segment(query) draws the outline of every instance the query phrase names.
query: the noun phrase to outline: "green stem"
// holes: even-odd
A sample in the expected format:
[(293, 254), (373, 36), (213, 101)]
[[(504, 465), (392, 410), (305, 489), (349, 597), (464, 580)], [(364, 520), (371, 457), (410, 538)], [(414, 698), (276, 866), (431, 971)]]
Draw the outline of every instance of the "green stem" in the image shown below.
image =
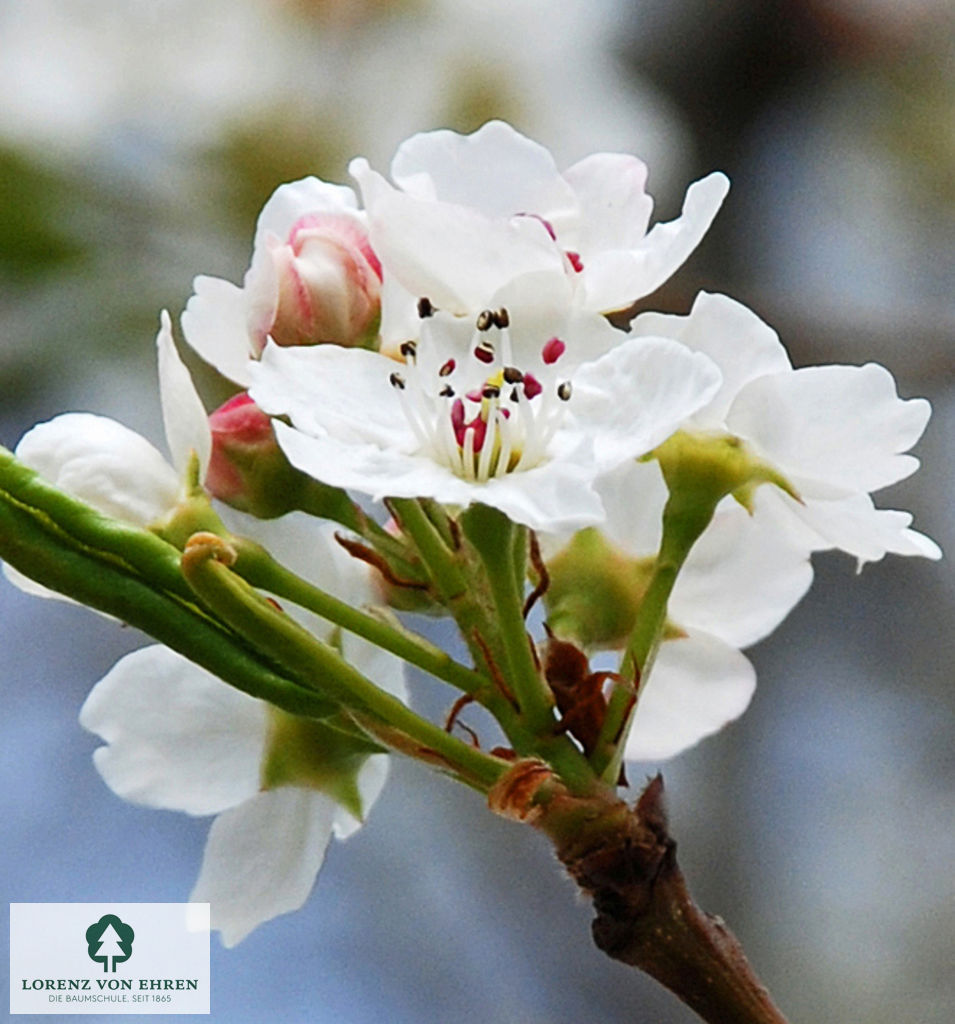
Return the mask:
[(182, 569), (190, 585), (218, 615), (297, 676), (310, 681), (315, 690), (336, 701), (350, 711), (354, 720), (388, 745), (423, 760), (439, 764), (467, 783), (486, 791), (507, 767), (507, 763), (469, 746), (436, 725), (418, 716), (399, 700), (379, 688), (347, 662), (331, 646), (317, 639), (257, 592), (225, 564), (234, 560), (235, 552), (216, 535), (202, 533), (193, 538), (182, 557)]
[(591, 759), (594, 770), (607, 782), (618, 778), (626, 737), (626, 731), (640, 693), (648, 679), (666, 627), (668, 602), (679, 573), (692, 547), (711, 521), (716, 505), (723, 495), (719, 493), (701, 493), (695, 488), (673, 487), (663, 512), (663, 536), (648, 587), (642, 600), (637, 620), (620, 664), (619, 673), (625, 680), (633, 680), (633, 689), (625, 684), (614, 688), (608, 701), (607, 713)]
[(439, 597), (446, 605), (450, 605), (467, 591), (467, 581), (442, 533), (425, 511), (419, 499), (390, 499), (390, 505), (404, 530), (416, 547), (429, 574), (437, 589)]
[[(0, 557), (18, 571), (46, 587), (136, 627), (241, 691), (265, 700), (293, 714), (322, 718), (336, 710), (334, 705), (283, 674), (278, 665), (220, 623), (197, 602), (179, 572), (179, 552), (160, 539), (110, 519), (51, 487), (5, 452), (0, 453)], [(133, 558), (124, 561), (115, 551), (129, 548)]]
[(260, 545), (242, 538), (231, 538), (230, 542), (239, 555), (233, 569), (253, 586), (290, 601), (392, 653), (415, 666), (469, 694), (476, 695), (489, 687), (487, 677), (459, 663), (449, 655), (420, 636), (402, 628), (393, 626), (376, 616), (351, 606), (299, 577), (278, 562)]
[(468, 510), (463, 521), (466, 534), (479, 553), (484, 564), (494, 606), (510, 685), (520, 707), (523, 719), (529, 729), (541, 736), (553, 731), (555, 701), (534, 654), (523, 616), (524, 593), (522, 585), (526, 577), (527, 540), (525, 527), (518, 526), (497, 510), (483, 505), (475, 505)]

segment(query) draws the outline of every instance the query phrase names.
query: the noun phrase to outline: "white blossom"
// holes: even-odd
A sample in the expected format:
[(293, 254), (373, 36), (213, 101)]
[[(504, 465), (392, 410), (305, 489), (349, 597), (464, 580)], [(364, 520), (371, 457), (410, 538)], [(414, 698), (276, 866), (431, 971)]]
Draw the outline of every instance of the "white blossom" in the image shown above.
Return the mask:
[(531, 361), (526, 344), (518, 361), (510, 339), (510, 325), (520, 314), (484, 311), (475, 325), (443, 313), (423, 319), (420, 342), (404, 345), (404, 366), (379, 353), (328, 346), (288, 349), (270, 345), (252, 371), (251, 396), (266, 413), (289, 416), (292, 426), (276, 422), (277, 437), (292, 464), (319, 480), (380, 498), (426, 496), (456, 507), (478, 502), (498, 508), (517, 522), (548, 532), (599, 521), (604, 513), (591, 482), (600, 473), (652, 449), (717, 390), (720, 381), (711, 361), (668, 340), (643, 338), (625, 341), (598, 358), (564, 368), (563, 352), (601, 346), (607, 326), (602, 317), (575, 318), (566, 343), (559, 337), (541, 336)]
[(926, 399), (899, 399), (891, 373), (880, 365), (827, 365), (794, 369), (775, 332), (747, 308), (725, 296), (700, 293), (688, 317), (646, 313), (636, 318), (630, 331), (634, 336), (671, 337), (696, 352), (705, 353), (721, 368), (722, 385), (712, 400), (686, 420), (685, 429), (733, 435), (743, 441), (751, 453), (784, 477), (798, 495), (797, 499), (768, 484), (757, 488), (754, 501), (771, 513), (783, 531), (801, 534), (808, 550), (838, 548), (855, 556), (862, 563), (879, 559), (889, 552), (938, 558), (941, 552), (932, 540), (909, 528), (910, 513), (876, 508), (870, 494), (908, 476), (918, 467), (918, 459), (907, 453), (923, 433), (931, 412)]
[(484, 303), (497, 304), (498, 290), (520, 277), (551, 278), (547, 291), (562, 290), (578, 307), (599, 313), (622, 309), (660, 286), (695, 249), (719, 209), (729, 185), (724, 175), (716, 172), (689, 187), (680, 218), (649, 228), (653, 202), (645, 190), (647, 167), (634, 156), (609, 153), (593, 154), (561, 173), (547, 150), (504, 123), (494, 120), (468, 136), (445, 130), (414, 135), (400, 146), (390, 168), (394, 186), (359, 158), (349, 168), (361, 186), (372, 243), (384, 266), (387, 286), (382, 332), (386, 343), (402, 339), (413, 329), (408, 298), (426, 296), (438, 307), (459, 315), (474, 315)]

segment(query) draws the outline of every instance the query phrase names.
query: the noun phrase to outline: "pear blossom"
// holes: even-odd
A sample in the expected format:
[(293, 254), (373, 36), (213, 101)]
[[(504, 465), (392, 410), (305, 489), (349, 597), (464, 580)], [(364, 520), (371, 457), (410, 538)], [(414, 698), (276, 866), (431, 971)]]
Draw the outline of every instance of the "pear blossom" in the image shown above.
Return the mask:
[(777, 487), (759, 486), (753, 498), (757, 507), (764, 506), (785, 533), (801, 536), (807, 550), (841, 549), (856, 557), (860, 564), (881, 559), (888, 552), (937, 558), (942, 554), (933, 540), (909, 528), (910, 513), (876, 508), (870, 494), (908, 476), (918, 467), (918, 459), (907, 453), (920, 437), (932, 411), (926, 399), (899, 399), (891, 373), (879, 364), (817, 366), (794, 369), (775, 332), (746, 307), (725, 296), (700, 293), (687, 317), (646, 312), (635, 319), (630, 332), (634, 336), (674, 338), (690, 350), (708, 355), (720, 368), (723, 382), (714, 396), (683, 423), (684, 430), (706, 434), (729, 434), (741, 440), (752, 455), (781, 475), (793, 490), (792, 496)]
[[(232, 947), (260, 924), (280, 914), (299, 909), (307, 899), (332, 837), (342, 840), (356, 832), (381, 791), (387, 775), (388, 757), (381, 754), (367, 754), (353, 781), (338, 779), (334, 764), (323, 764), (321, 749), (315, 754), (329, 786), (317, 789), (304, 764), (301, 779), (266, 785), (265, 776), (277, 718), (286, 714), (235, 689), (163, 646), (149, 646), (123, 657), (92, 690), (81, 711), (79, 722), (106, 742), (94, 752), (94, 763), (107, 785), (122, 798), (156, 808), (180, 810), (193, 815), (214, 815), (199, 876), (190, 899), (211, 904), (212, 926), (220, 931), (223, 943)], [(348, 659), (390, 693), (405, 696), (398, 660), (348, 636), (343, 641)], [(351, 791), (343, 801), (340, 790)]]
[[(781, 534), (770, 512), (758, 507), (751, 516), (735, 502), (722, 502), (709, 526), (691, 550), (674, 586), (668, 605), (668, 627), (649, 675), (643, 682), (624, 757), (638, 761), (658, 761), (675, 756), (743, 714), (755, 690), (756, 676), (751, 662), (740, 652), (772, 632), (807, 591), (813, 579), (808, 550), (798, 536)], [(668, 493), (658, 464), (629, 462), (601, 479), (597, 486), (608, 516), (599, 528), (607, 544), (606, 558), (624, 561), (620, 571), (639, 592), (641, 571), (647, 573), (659, 548), (662, 533), (661, 514)], [(545, 549), (552, 563), (558, 564), (560, 545), (551, 540)], [(628, 634), (601, 645), (623, 650)], [(559, 604), (548, 611), (560, 615)]]
[(392, 185), (361, 157), (351, 162), (350, 171), (361, 186), (372, 243), (385, 268), (387, 294), (381, 330), (386, 343), (408, 336), (413, 327), (408, 297), (427, 296), (435, 306), (459, 315), (476, 314), (484, 303), (498, 304), (497, 292), (513, 280), (530, 276), (549, 292), (561, 293), (580, 308), (603, 313), (624, 309), (662, 284), (692, 254), (715, 216), (728, 190), (728, 179), (717, 171), (689, 187), (680, 218), (648, 229), (653, 203), (646, 191), (647, 167), (634, 156), (609, 153), (592, 154), (561, 173), (549, 152), (502, 121), (491, 121), (469, 136), (444, 130), (414, 135), (399, 147), (391, 166)]
[(268, 338), (281, 345), (323, 344), (364, 345), (375, 339), (380, 313), (382, 267), (368, 240), (363, 216), (352, 189), (310, 177), (278, 187), (265, 205), (257, 222), (251, 263), (241, 288), (226, 280), (199, 275), (181, 321), (187, 342), (206, 360), (227, 377), (245, 386), (249, 383), (248, 363), (259, 356)]
[(380, 498), (428, 496), (457, 507), (479, 502), (493, 506), (517, 522), (546, 531), (598, 522), (604, 513), (592, 483), (597, 475), (658, 445), (686, 417), (710, 399), (719, 386), (719, 376), (710, 360), (666, 339), (639, 338), (626, 341), (595, 359), (572, 366), (564, 377), (562, 354), (578, 343), (585, 351), (608, 327), (601, 316), (573, 319), (573, 338), (541, 336), (534, 360), (516, 359), (509, 330), (521, 317), (504, 309), (482, 311), (474, 324), (422, 307), (421, 339), (402, 345), (403, 366), (381, 353), (328, 346), (286, 349), (270, 344), (252, 370), (251, 396), (268, 414), (289, 416), (292, 426), (276, 422), (277, 438), (292, 464), (321, 481)]

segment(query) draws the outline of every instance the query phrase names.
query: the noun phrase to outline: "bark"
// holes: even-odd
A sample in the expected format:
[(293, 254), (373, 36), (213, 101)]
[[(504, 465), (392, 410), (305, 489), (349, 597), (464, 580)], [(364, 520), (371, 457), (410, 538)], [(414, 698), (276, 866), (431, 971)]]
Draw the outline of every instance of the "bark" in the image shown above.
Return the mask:
[(489, 795), (492, 810), (533, 825), (550, 836), (558, 857), (576, 883), (592, 900), (596, 915), (592, 925), (594, 942), (606, 955), (646, 972), (687, 1004), (708, 1024), (787, 1024), (750, 966), (739, 943), (720, 918), (704, 913), (694, 904), (676, 858), (676, 843), (669, 834), (662, 799), (662, 776), (651, 781), (632, 809), (608, 789), (583, 797), (570, 795), (541, 762), (523, 761), (514, 766)]

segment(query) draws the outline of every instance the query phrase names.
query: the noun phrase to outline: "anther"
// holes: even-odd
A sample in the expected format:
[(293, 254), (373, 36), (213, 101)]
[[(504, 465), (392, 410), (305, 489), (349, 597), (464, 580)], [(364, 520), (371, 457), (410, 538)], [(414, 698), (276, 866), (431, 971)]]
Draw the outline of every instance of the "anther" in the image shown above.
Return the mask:
[(496, 315), (492, 310), (485, 309), (478, 314), (476, 321), (476, 327), (479, 332), (487, 332), (491, 327), (496, 325)]
[(558, 385), (557, 394), (559, 399), (566, 402), (570, 399), (572, 392), (571, 381), (564, 381)]
[(486, 364), (490, 364), (495, 359), (495, 352), (494, 347), (490, 342), (485, 339), (480, 342), (474, 349), (474, 355), (480, 361)]
[(454, 392), (453, 388), (449, 385), (445, 385), (439, 392), (439, 396), (447, 398), (454, 397)]
[(566, 349), (565, 343), (556, 337), (552, 337), (543, 347), (541, 351), (541, 357), (544, 363), (548, 365), (554, 364), (563, 354)]
[(505, 367), (503, 371), (503, 380), (509, 384), (514, 384), (521, 383), (524, 379), (524, 375), (517, 367)]
[(447, 377), (453, 372), (456, 366), (456, 361), (452, 358), (450, 358), (442, 365), (439, 371), (439, 377)]
[(500, 397), (500, 388), (493, 385), (486, 385), (481, 393), (483, 399), (492, 399)]
[(397, 371), (390, 374), (389, 380), (392, 386), (400, 390), (405, 389), (406, 383), (403, 377)]
[(399, 350), (402, 356), (407, 359), (415, 357), (417, 348), (416, 342), (412, 340), (409, 340), (402, 343)]
[(424, 319), (431, 317), (435, 313), (435, 309), (430, 300), (426, 297), (422, 297), (418, 299), (417, 310), (419, 318)]
[(492, 313), (492, 317), (494, 325), (501, 329), (507, 328), (509, 325), (509, 314), (506, 308), (502, 307)]

